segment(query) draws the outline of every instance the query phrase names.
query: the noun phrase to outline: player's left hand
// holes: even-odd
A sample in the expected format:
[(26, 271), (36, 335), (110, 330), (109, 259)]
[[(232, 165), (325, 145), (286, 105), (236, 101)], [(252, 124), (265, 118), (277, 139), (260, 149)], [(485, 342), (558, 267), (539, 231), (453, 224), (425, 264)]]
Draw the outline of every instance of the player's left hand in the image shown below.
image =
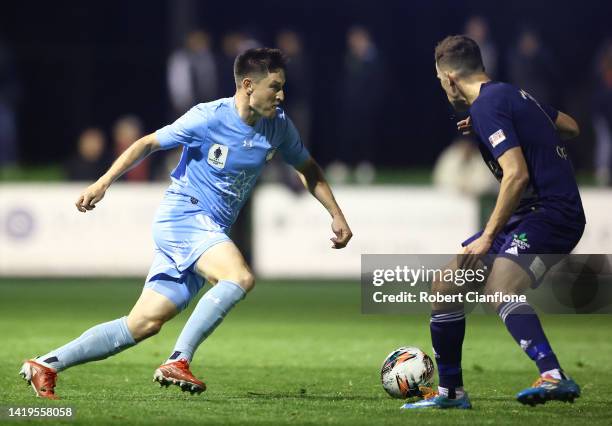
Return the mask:
[(333, 217), (332, 226), (332, 230), (336, 236), (330, 239), (333, 243), (332, 248), (335, 249), (340, 249), (346, 246), (353, 235), (347, 222), (343, 215), (340, 214)]
[(483, 235), (465, 247), (462, 253), (460, 267), (463, 269), (476, 269), (478, 262), (489, 250), (492, 244), (493, 240), (489, 237)]

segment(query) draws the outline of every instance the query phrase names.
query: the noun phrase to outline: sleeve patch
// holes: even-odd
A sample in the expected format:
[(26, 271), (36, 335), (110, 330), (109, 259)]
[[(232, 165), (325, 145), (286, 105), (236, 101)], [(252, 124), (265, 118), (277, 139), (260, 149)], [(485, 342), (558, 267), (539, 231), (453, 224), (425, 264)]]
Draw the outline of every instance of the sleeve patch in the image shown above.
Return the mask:
[(490, 135), (488, 139), (492, 146), (493, 147), (495, 147), (505, 140), (506, 140), (506, 137), (502, 129), (499, 130)]

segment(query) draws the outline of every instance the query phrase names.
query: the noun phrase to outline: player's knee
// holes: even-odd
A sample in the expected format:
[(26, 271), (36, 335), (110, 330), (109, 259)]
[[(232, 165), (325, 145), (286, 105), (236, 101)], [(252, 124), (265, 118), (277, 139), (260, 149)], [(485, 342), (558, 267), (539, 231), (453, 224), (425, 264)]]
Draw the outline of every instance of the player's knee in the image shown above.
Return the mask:
[(490, 296), (492, 301), (488, 303), (496, 312), (501, 304), (501, 299), (498, 297), (494, 297), (497, 295), (513, 295), (517, 293), (511, 288), (502, 286), (493, 286), (487, 285), (485, 288), (485, 295)]
[(513, 295), (518, 294), (518, 290), (511, 285), (509, 285), (496, 283), (486, 284), (485, 291), (485, 295), (494, 295), (500, 293), (506, 295)]
[(129, 330), (133, 333), (133, 338), (137, 341), (142, 340), (157, 334), (161, 329), (164, 323), (164, 321), (160, 319), (147, 319), (143, 318), (136, 322), (135, 321), (134, 327)]
[(161, 329), (163, 325), (164, 321), (157, 319), (153, 320), (147, 320), (144, 325), (143, 328), (143, 332), (147, 338), (157, 334)]
[(440, 281), (433, 281), (429, 296), (436, 296), (432, 299), (431, 306), (432, 311), (437, 312), (453, 312), (462, 311), (464, 307), (463, 303), (458, 295), (463, 292), (461, 288), (451, 284)]
[(247, 292), (251, 291), (255, 285), (255, 278), (253, 274), (248, 270), (244, 270), (235, 276), (233, 281), (237, 284), (243, 289)]

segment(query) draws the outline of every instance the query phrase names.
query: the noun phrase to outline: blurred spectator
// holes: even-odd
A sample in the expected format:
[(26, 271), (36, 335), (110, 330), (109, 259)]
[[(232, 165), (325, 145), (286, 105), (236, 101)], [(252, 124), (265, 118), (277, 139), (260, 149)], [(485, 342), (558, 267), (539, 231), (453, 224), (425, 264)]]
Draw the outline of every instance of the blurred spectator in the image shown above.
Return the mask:
[(610, 185), (611, 181), (610, 177), (612, 166), (612, 39), (605, 42), (596, 61), (596, 84), (593, 99), (593, 123), (595, 135), (595, 174), (597, 183), (602, 186)]
[(206, 102), (216, 99), (218, 94), (217, 66), (212, 52), (209, 34), (201, 30), (189, 32), (186, 37), (184, 46), (173, 53), (168, 60), (168, 83), (170, 98), (176, 115), (181, 115), (197, 103)]
[[(113, 141), (115, 158), (122, 153), (134, 142), (143, 136), (143, 127), (141, 122), (136, 116), (123, 116), (117, 120), (113, 127)], [(151, 176), (150, 167), (150, 161), (147, 157), (135, 167), (127, 172), (122, 176), (122, 180), (133, 182), (144, 181), (149, 181)]]
[(285, 99), (283, 107), (286, 110), (300, 134), (305, 145), (308, 147), (310, 142), (311, 108), (311, 96), (312, 88), (311, 67), (309, 59), (304, 52), (302, 40), (299, 34), (294, 31), (288, 30), (284, 30), (278, 34), (276, 40), (277, 46), (286, 56), (288, 60), (287, 67), (287, 80), (285, 86)]
[[(304, 144), (309, 148), (311, 111), (311, 96), (312, 84), (310, 64), (304, 52), (301, 38), (299, 34), (291, 30), (284, 30), (277, 34), (276, 45), (288, 59), (287, 66), (287, 77), (284, 89), (285, 100), (281, 106), (287, 113), (296, 127)], [(282, 182), (295, 192), (301, 192), (305, 189), (292, 168), (282, 161), (280, 156), (275, 156), (263, 171), (262, 176), (262, 181), (275, 182)]]
[(557, 100), (555, 96), (555, 89), (560, 88), (559, 80), (554, 59), (550, 50), (544, 46), (540, 38), (536, 32), (530, 29), (525, 29), (519, 35), (516, 45), (511, 52), (509, 57), (508, 66), (509, 75), (511, 83), (523, 89), (529, 93), (542, 103), (551, 104), (555, 104)]
[(465, 34), (472, 39), (477, 42), (480, 48), (485, 70), (492, 79), (496, 79), (497, 73), (498, 52), (494, 43), (489, 36), (489, 27), (487, 22), (482, 16), (471, 16), (465, 24)]
[(0, 167), (10, 165), (14, 165), (17, 161), (17, 137), (15, 108), (19, 97), (19, 86), (16, 72), (11, 55), (7, 47), (0, 40)]
[(355, 170), (355, 177), (358, 183), (371, 183), (375, 176), (375, 170), (372, 163), (373, 151), (380, 127), (380, 119), (385, 93), (385, 70), (377, 49), (368, 30), (362, 27), (352, 27), (347, 34), (347, 51), (343, 76), (340, 85), (340, 96), (338, 106), (338, 140), (336, 157), (339, 163), (330, 165), (329, 170), (331, 180), (341, 181), (343, 175), (347, 175), (344, 163)]
[(106, 141), (104, 135), (100, 129), (96, 128), (89, 128), (82, 132), (79, 138), (77, 146), (77, 153), (67, 162), (66, 169), (68, 179), (72, 181), (96, 181), (101, 175), (105, 173), (109, 163), (105, 154)]
[(490, 171), (482, 160), (482, 157), (477, 147), (470, 139), (460, 138), (455, 141), (442, 152), (436, 161), (433, 172), (433, 181), (435, 186), (447, 189), (469, 195), (478, 196), (490, 193), (495, 193), (498, 187), (498, 183)]
[(229, 32), (223, 36), (221, 46), (222, 50), (222, 54), (219, 59), (219, 95), (222, 97), (229, 97), (233, 96), (236, 90), (236, 84), (233, 75), (233, 66), (236, 56), (241, 53), (243, 44), (245, 40), (245, 36), (241, 33), (237, 32)]
[(182, 147), (178, 147), (170, 150), (163, 151), (164, 156), (159, 156), (159, 161), (154, 168), (153, 176), (154, 180), (159, 181), (168, 181), (170, 177), (171, 172), (176, 168), (180, 160), (182, 153)]
[[(260, 47), (261, 43), (253, 36), (248, 36), (241, 32), (228, 32), (223, 36), (221, 45), (222, 49), (222, 54), (219, 59), (220, 91), (220, 96), (225, 97), (230, 97), (234, 95), (236, 91), (236, 83), (234, 78), (233, 67), (235, 58), (241, 53), (250, 48)], [(251, 255), (250, 226), (250, 221), (251, 199), (249, 199), (243, 207), (242, 212), (238, 217), (232, 228), (231, 236), (233, 240), (240, 249), (247, 261), (250, 261)]]

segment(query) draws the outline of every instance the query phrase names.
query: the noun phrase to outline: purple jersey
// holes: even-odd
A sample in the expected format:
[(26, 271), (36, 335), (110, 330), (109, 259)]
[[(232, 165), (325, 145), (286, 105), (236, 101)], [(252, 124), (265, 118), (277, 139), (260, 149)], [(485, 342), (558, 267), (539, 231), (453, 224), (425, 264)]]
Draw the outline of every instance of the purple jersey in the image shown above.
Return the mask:
[(512, 85), (500, 82), (490, 81), (482, 85), (479, 96), (470, 108), (473, 129), (479, 140), (479, 148), (485, 161), (497, 179), (501, 180), (503, 173), (497, 159), (508, 149), (520, 146), (523, 152), (528, 169), (530, 179), (519, 206), (515, 213), (520, 214), (539, 209), (555, 222), (568, 223), (585, 223), (585, 217), (572, 165), (569, 159), (564, 145), (557, 134), (555, 122), (559, 112), (550, 107), (539, 103), (528, 93)]

